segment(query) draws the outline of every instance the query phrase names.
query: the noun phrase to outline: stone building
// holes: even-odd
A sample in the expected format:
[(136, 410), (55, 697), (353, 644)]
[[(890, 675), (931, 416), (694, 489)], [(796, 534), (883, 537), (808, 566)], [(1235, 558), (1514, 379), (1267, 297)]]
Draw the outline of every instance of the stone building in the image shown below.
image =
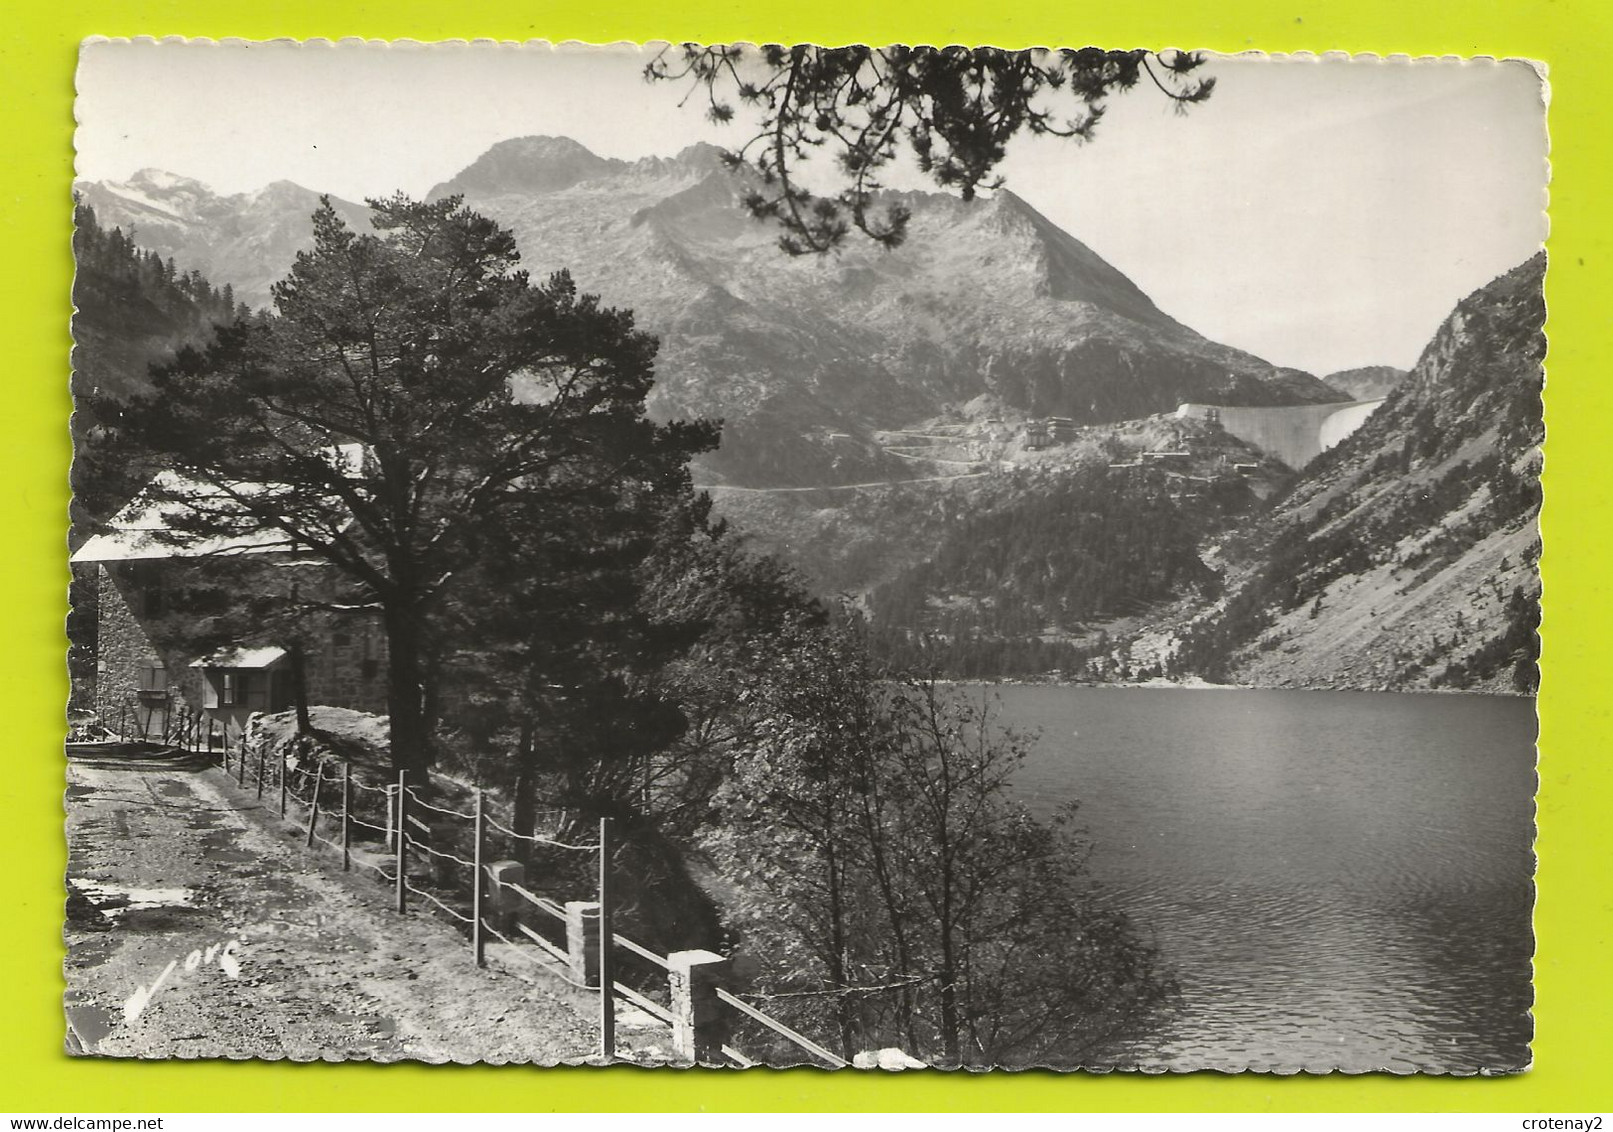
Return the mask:
[(87, 697), (104, 727), (161, 738), (180, 718), (197, 713), (233, 737), (252, 713), (282, 711), (295, 705), (294, 662), (300, 657), (307, 702), (381, 713), (386, 711), (385, 640), (374, 618), (353, 614), (306, 633), (299, 646), (291, 641), (243, 640), (192, 656), (171, 643), (177, 635), (161, 631), (165, 623), (188, 615), (175, 595), (183, 582), (207, 576), (210, 564), (249, 555), (266, 569), (288, 570), (304, 597), (314, 597), (331, 586), (330, 567), (295, 553), (296, 548), (271, 534), (229, 539), (177, 541), (159, 535), (166, 526), (160, 509), (138, 498), (111, 520), (108, 531), (91, 538), (70, 558), (75, 569), (92, 577), (95, 631), (93, 687)]

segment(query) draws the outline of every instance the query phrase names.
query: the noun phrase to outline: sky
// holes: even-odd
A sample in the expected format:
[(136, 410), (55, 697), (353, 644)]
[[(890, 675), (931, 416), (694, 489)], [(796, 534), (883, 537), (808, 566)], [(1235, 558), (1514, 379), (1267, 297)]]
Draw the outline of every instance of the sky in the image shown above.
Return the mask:
[[(1210, 338), (1318, 375), (1375, 363), (1409, 368), (1457, 300), (1534, 254), (1546, 236), (1547, 144), (1543, 81), (1529, 65), (1519, 62), (1215, 55), (1201, 73), (1218, 79), (1212, 99), (1181, 114), (1147, 85), (1113, 99), (1095, 140), (1083, 146), (1054, 139), (1018, 138), (1001, 170), (1010, 189), (1126, 273), (1169, 314)], [(505, 138), (541, 134), (572, 137), (600, 155), (628, 159), (673, 153), (699, 140), (734, 147), (749, 138), (744, 125), (715, 126), (678, 90), (640, 77), (650, 54), (639, 48), (493, 44), (263, 43), (135, 40), (86, 43), (79, 69), (77, 171), (84, 180), (122, 180), (147, 167), (195, 178), (224, 193), (247, 192), (282, 179), (354, 200), (401, 190), (420, 196)], [(920, 186), (898, 171), (899, 187)]]

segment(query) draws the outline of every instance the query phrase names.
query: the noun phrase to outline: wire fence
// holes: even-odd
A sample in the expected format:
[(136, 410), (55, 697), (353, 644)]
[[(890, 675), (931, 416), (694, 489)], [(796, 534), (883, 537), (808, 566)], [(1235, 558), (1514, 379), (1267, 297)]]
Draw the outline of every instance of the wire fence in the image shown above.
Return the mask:
[[(198, 713), (183, 730), (195, 750), (216, 757), (218, 768), (239, 789), (253, 793), (303, 830), (306, 848), (338, 854), (345, 872), (355, 867), (392, 887), (396, 912), (403, 914), (414, 904), (431, 909), (467, 931), (477, 966), (485, 966), (489, 943), (501, 943), (500, 958), (512, 958), (570, 986), (597, 995), (601, 1058), (616, 1058), (616, 1002), (621, 1000), (655, 1023), (670, 1028), (676, 1055), (695, 1062), (749, 1066), (756, 1062), (725, 1042), (736, 1018), (750, 1018), (827, 1066), (844, 1068), (849, 1062), (723, 988), (727, 960), (704, 950), (663, 955), (615, 931), (612, 862), (615, 847), (611, 819), (599, 819), (597, 841), (576, 841), (537, 832), (539, 817), (563, 829), (567, 811), (552, 808), (518, 818), (496, 816), (498, 801), (482, 790), (443, 780), (414, 784), (403, 771), (391, 782), (365, 781), (366, 770), (280, 745), (275, 751), (254, 720), (232, 741)], [(563, 902), (530, 889), (522, 860), (542, 851), (576, 855), (596, 870), (591, 900)], [(637, 987), (618, 979), (618, 951), (644, 965)]]

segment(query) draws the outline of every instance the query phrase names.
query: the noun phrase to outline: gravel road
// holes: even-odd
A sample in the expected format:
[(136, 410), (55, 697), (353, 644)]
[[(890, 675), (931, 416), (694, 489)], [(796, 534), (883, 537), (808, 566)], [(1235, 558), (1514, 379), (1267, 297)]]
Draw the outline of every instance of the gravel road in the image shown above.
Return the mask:
[(387, 890), (358, 873), (343, 874), (334, 856), (307, 851), (294, 827), (213, 771), (118, 769), (70, 764), (68, 773), (67, 1046), (74, 1053), (124, 1057), (346, 1059), (557, 1063), (583, 1060), (595, 1053), (597, 1030), (557, 988), (510, 971), (475, 968), (466, 938), (422, 911), (400, 917), (390, 911)]

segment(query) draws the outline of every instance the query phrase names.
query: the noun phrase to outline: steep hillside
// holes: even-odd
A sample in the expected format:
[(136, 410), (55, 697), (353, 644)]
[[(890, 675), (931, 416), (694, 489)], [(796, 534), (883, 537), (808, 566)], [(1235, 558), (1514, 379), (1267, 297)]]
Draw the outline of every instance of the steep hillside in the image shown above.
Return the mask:
[(993, 470), (1008, 459), (1012, 468), (856, 488), (773, 489), (719, 488), (714, 492), (719, 510), (759, 546), (797, 565), (820, 593), (849, 596), (868, 616), (871, 642), (886, 659), (930, 665), (959, 678), (1063, 673), (1104, 679), (1142, 666), (1117, 663), (1113, 650), (1166, 609), (1214, 597), (1221, 583), (1200, 556), (1203, 542), (1249, 513), (1292, 476), (1283, 466), (1204, 422), (1161, 416), (1064, 432), (1045, 447), (1027, 450), (1020, 439), (993, 446), (962, 426), (933, 423), (924, 434), (936, 449), (958, 452), (968, 445)]
[(74, 247), (76, 270), (73, 286), (74, 316), (73, 389), (76, 397), (117, 401), (143, 386), (148, 365), (167, 358), (182, 344), (207, 339), (213, 323), (230, 321), (240, 312), (231, 288), (216, 289), (196, 271), (183, 271), (154, 252), (137, 247), (125, 231), (107, 224), (87, 202), (75, 210)]
[(1233, 580), (1226, 600), (1188, 629), (1179, 656), (1207, 676), (1270, 685), (1527, 690), (1534, 688), (1539, 582), (1537, 573), (1542, 364), (1544, 352), (1543, 254), (1468, 296), (1444, 323), (1410, 374), (1356, 433), (1320, 457), (1260, 524), (1223, 548)]
[[(920, 471), (879, 444), (874, 431), (905, 427), (970, 403), (979, 416), (1067, 417), (1078, 423), (1119, 421), (1168, 410), (1185, 401), (1262, 405), (1338, 401), (1343, 397), (1316, 379), (1205, 339), (1165, 314), (1122, 273), (1010, 192), (969, 203), (942, 194), (904, 195), (913, 217), (909, 242), (894, 253), (855, 243), (838, 257), (790, 259), (777, 250), (775, 228), (750, 218), (740, 202), (748, 186), (726, 170), (715, 147), (695, 145), (674, 157), (625, 162), (598, 157), (568, 138), (520, 138), (501, 143), (432, 192), (462, 194), (469, 205), (511, 227), (534, 274), (565, 268), (610, 304), (629, 308), (663, 343), (652, 407), (662, 417), (701, 415), (725, 419), (725, 442), (701, 473), (707, 480), (755, 486), (839, 484), (912, 476)], [(314, 193), (281, 184), (258, 193), (217, 198), (197, 183), (148, 171), (121, 185), (85, 186), (85, 193), (119, 223), (136, 223), (136, 239), (235, 287), (247, 302), (260, 302), (306, 237)], [(356, 206), (337, 202), (343, 215), (356, 220)]]
[[(181, 271), (197, 271), (217, 285), (231, 285), (236, 299), (258, 309), (270, 305), (269, 287), (287, 273), (298, 252), (312, 245), (312, 218), (321, 194), (288, 181), (279, 181), (255, 192), (221, 196), (199, 181), (148, 168), (124, 182), (81, 182), (74, 188), (107, 227), (120, 227), (138, 246), (174, 260)], [(368, 229), (368, 207), (333, 197), (334, 206), (349, 226)]]
[(179, 271), (173, 261), (136, 246), (120, 228), (105, 226), (92, 207), (81, 203), (75, 210), (74, 248), (76, 269), (73, 285), (72, 432), (75, 443), (73, 516), (76, 523), (106, 515), (126, 501), (146, 472), (103, 458), (93, 442), (100, 430), (115, 422), (121, 402), (146, 387), (148, 367), (170, 360), (182, 346), (205, 343), (212, 337), (215, 326), (246, 315), (228, 286), (216, 288), (196, 271)]

